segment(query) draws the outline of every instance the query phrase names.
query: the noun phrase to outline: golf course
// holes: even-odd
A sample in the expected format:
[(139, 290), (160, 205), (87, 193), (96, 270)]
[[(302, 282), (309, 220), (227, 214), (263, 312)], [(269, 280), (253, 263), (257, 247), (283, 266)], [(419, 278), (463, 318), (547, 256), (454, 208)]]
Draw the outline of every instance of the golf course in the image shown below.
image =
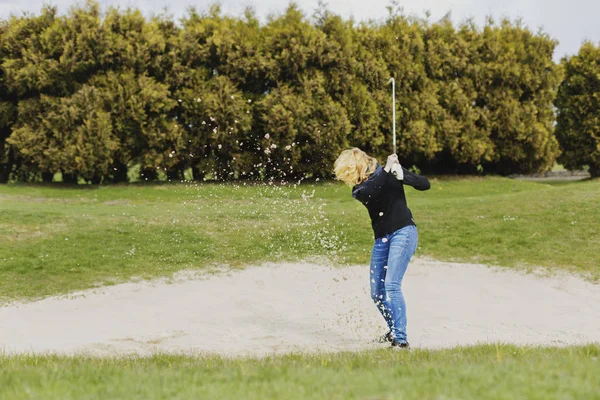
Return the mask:
[[(364, 207), (350, 196), (350, 188), (330, 181), (297, 184), (199, 183), (67, 187), (59, 185), (1, 185), (0, 254), (0, 320), (4, 350), (0, 358), (0, 397), (4, 399), (39, 398), (55, 399), (76, 398), (152, 399), (173, 398), (482, 398), (597, 398), (600, 348), (597, 321), (590, 320), (598, 300), (600, 225), (600, 182), (593, 180), (566, 182), (530, 182), (501, 178), (431, 178), (432, 189), (426, 192), (406, 191), (419, 231), (419, 248), (404, 284), (413, 327), (409, 326), (413, 351), (394, 351), (366, 339), (383, 331), (366, 290), (372, 233)], [(458, 309), (437, 315), (458, 289), (466, 303), (493, 303), (489, 316), (475, 309), (470, 316)], [(134, 329), (110, 340), (82, 337), (109, 329), (113, 325)], [(276, 310), (269, 310), (277, 300), (263, 298), (270, 291), (283, 298)], [(257, 336), (253, 327), (263, 324), (270, 330), (270, 336)], [(324, 333), (333, 343), (311, 347)], [(569, 303), (562, 309), (551, 309), (552, 300)], [(231, 317), (202, 319), (209, 311)], [(338, 314), (328, 313), (328, 298), (344, 298), (329, 302)], [(234, 286), (224, 298), (220, 299), (217, 291)], [(181, 324), (181, 328), (165, 326), (166, 320)], [(550, 318), (532, 322), (536, 313)], [(309, 332), (308, 325), (324, 325)], [(328, 277), (321, 287), (317, 277)], [(411, 283), (423, 290), (411, 292)], [(213, 335), (225, 340), (209, 342)], [(560, 320), (551, 325), (552, 314)]]
[(600, 2), (474, 2), (377, 0), (373, 1), (267, 0), (175, 1), (55, 0), (47, 2), (3, 2), (0, 6), (0, 400), (296, 400), (313, 399), (342, 400), (600, 400), (600, 24)]

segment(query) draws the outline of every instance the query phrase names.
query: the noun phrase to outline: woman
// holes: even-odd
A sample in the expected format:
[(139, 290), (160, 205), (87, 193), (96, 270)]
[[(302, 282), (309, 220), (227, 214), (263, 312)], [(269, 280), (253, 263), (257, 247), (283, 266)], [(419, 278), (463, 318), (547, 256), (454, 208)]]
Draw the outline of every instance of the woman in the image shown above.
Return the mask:
[(353, 187), (352, 196), (366, 206), (370, 216), (375, 238), (370, 264), (371, 280), (371, 296), (389, 327), (389, 332), (380, 338), (379, 342), (390, 342), (393, 348), (409, 348), (406, 332), (406, 307), (401, 288), (402, 280), (409, 262), (417, 247), (418, 235), (415, 223), (405, 198), (404, 185), (408, 185), (422, 191), (431, 188), (428, 180), (401, 167), (395, 154), (388, 157), (386, 165), (382, 168), (374, 158), (357, 148), (342, 151), (334, 165), (335, 174), (338, 179)]

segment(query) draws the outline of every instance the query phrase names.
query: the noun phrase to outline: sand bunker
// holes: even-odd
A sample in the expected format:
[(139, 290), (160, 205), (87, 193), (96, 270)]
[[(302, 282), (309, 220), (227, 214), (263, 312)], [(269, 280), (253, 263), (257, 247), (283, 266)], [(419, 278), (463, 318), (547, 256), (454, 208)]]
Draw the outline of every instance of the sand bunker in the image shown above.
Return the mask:
[[(31, 352), (88, 353), (99, 355), (130, 354), (150, 354), (154, 352), (214, 353), (229, 356), (261, 356), (273, 353), (356, 350), (385, 346), (372, 343), (372, 339), (385, 332), (385, 327), (368, 294), (369, 270), (367, 266), (334, 268), (306, 263), (289, 264), (268, 264), (239, 271), (197, 278), (177, 279), (174, 283), (156, 282), (130, 283), (81, 293), (73, 298), (51, 298), (31, 303), (0, 307), (0, 349), (8, 353)], [(581, 344), (600, 341), (600, 286), (569, 276), (546, 278), (509, 270), (499, 270), (479, 265), (447, 263), (418, 259), (411, 262), (403, 285), (408, 306), (408, 336), (412, 346), (419, 348), (435, 348), (491, 342), (522, 344), (557, 345)]]

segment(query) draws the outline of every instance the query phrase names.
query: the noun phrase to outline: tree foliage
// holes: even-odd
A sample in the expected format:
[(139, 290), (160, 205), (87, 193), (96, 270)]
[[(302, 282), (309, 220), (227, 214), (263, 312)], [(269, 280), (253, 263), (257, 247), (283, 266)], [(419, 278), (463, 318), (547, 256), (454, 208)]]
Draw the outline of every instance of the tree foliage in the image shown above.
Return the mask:
[[(560, 69), (551, 61), (556, 42), (543, 33), (534, 34), (517, 21), (488, 22), (482, 29), (469, 22), (456, 26), (446, 19), (435, 23), (407, 16), (392, 6), (384, 23), (357, 23), (329, 12), (322, 3), (310, 19), (294, 4), (261, 24), (250, 8), (240, 18), (223, 15), (218, 5), (202, 13), (192, 8), (179, 22), (164, 14), (147, 18), (138, 10), (108, 8), (103, 14), (97, 2), (89, 1), (60, 16), (55, 8), (46, 6), (39, 13), (12, 17), (0, 23), (0, 183), (12, 177), (27, 179), (61, 172), (73, 181), (119, 182), (128, 180), (128, 168), (139, 166), (142, 180), (155, 180), (161, 170), (172, 180), (184, 179), (184, 170), (191, 169), (194, 179), (268, 179), (301, 180), (308, 176), (330, 178), (333, 161), (344, 147), (358, 146), (381, 160), (392, 151), (392, 116), (389, 77), (396, 79), (398, 154), (403, 164), (438, 173), (470, 173), (482, 170), (504, 174), (545, 170), (551, 167), (560, 151), (552, 129), (555, 121), (553, 103), (560, 80)], [(574, 166), (567, 143), (564, 161)], [(573, 115), (561, 112), (559, 116), (573, 120)], [(568, 127), (561, 132), (575, 132)]]
[(600, 47), (588, 42), (583, 45), (579, 53), (572, 57), (563, 59), (565, 78), (559, 89), (556, 104), (558, 111), (556, 135), (561, 145), (563, 152), (559, 159), (567, 168), (576, 169), (588, 166), (591, 176), (600, 176)]
[(104, 110), (101, 92), (94, 87), (86, 85), (72, 96), (60, 98), (43, 95), (38, 99), (31, 99), (19, 102), (19, 114), (25, 122), (16, 127), (8, 142), (15, 146), (26, 163), (35, 166), (42, 172), (51, 172), (60, 171), (64, 174), (80, 176), (85, 179), (98, 182), (103, 175), (107, 174), (114, 153), (118, 147), (118, 140), (113, 132), (109, 113)]

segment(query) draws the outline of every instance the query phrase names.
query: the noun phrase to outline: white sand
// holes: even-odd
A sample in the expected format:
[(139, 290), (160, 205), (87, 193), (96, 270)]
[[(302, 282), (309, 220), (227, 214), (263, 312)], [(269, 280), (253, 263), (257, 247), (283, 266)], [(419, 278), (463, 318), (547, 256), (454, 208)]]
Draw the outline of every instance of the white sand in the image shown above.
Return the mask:
[[(295, 351), (330, 351), (353, 350), (384, 346), (371, 343), (371, 339), (385, 332), (383, 321), (368, 295), (369, 271), (367, 265), (337, 269), (305, 263), (274, 265), (270, 264), (241, 271), (177, 281), (173, 283), (157, 282), (131, 283), (85, 292), (73, 298), (51, 298), (36, 302), (0, 307), (0, 349), (10, 353), (30, 352), (89, 353), (103, 355), (136, 353), (147, 354), (155, 352), (216, 353), (229, 356), (248, 355), (258, 356)], [(498, 270), (479, 265), (445, 263), (416, 259), (411, 263), (403, 285), (408, 307), (408, 334), (412, 347), (435, 348), (490, 342), (549, 345), (579, 344), (600, 341), (600, 286), (569, 276), (546, 278), (509, 270)]]

